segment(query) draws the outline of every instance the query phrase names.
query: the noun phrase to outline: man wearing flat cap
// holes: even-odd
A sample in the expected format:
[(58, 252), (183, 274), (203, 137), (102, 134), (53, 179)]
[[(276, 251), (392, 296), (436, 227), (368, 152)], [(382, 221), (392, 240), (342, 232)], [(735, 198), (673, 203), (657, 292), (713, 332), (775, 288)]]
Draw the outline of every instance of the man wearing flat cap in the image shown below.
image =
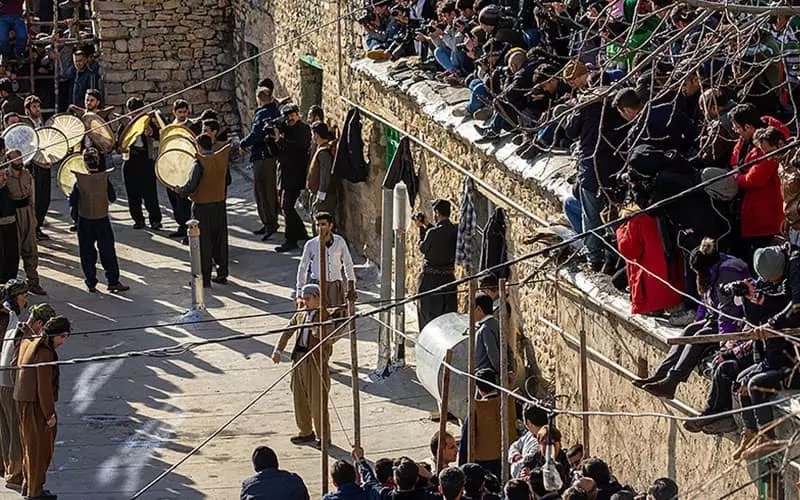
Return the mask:
[[(424, 257), (422, 271), (418, 281), (418, 292), (423, 293), (455, 281), (454, 269), (457, 234), (457, 227), (450, 221), (451, 207), (450, 201), (438, 199), (432, 202), (435, 224), (431, 225), (424, 213), (415, 217), (415, 222), (419, 230), (419, 248)], [(430, 321), (443, 314), (456, 311), (457, 307), (456, 287), (452, 284), (443, 290), (420, 298), (418, 306), (418, 321), (420, 330)]]
[[(329, 361), (332, 349), (332, 341), (324, 338), (331, 332), (331, 327), (308, 326), (329, 319), (326, 311), (320, 317), (320, 289), (318, 284), (307, 284), (302, 287), (302, 309), (293, 316), (273, 352), (272, 359), (275, 364), (280, 363), (282, 353), (291, 337), (296, 334), (295, 342), (290, 357), (293, 363), (290, 380), (296, 424), (300, 433), (290, 439), (293, 444), (312, 443), (321, 444), (320, 440), (323, 421), (326, 429), (330, 429), (326, 404), (324, 412), (321, 406), (323, 401), (327, 401), (330, 384)], [(309, 351), (313, 352), (303, 359)]]

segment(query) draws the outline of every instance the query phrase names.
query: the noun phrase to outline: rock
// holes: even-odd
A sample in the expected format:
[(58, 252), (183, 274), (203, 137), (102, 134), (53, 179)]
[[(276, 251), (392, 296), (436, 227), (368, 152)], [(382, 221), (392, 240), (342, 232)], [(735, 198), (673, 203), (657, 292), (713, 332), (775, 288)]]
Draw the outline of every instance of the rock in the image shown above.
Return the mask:
[(111, 27), (107, 28), (102, 28), (100, 34), (102, 39), (106, 40), (127, 39), (129, 38), (130, 32), (129, 28), (125, 27)]
[(212, 91), (208, 93), (208, 100), (213, 103), (217, 103), (230, 102), (235, 100), (232, 92), (228, 91)]
[(171, 79), (170, 71), (166, 70), (150, 70), (146, 72), (146, 79), (154, 81), (167, 81)]
[(153, 69), (172, 70), (178, 69), (180, 65), (177, 61), (168, 59), (169, 60), (161, 60), (153, 62)]
[(109, 70), (104, 72), (104, 80), (107, 82), (115, 82), (122, 83), (130, 81), (134, 79), (135, 75), (134, 71), (115, 71)]
[(114, 43), (114, 49), (119, 52), (128, 52), (128, 42), (125, 40), (116, 40)]
[(150, 81), (142, 80), (135, 80), (123, 84), (123, 92), (128, 93), (143, 92), (151, 90), (154, 88), (154, 83)]
[(144, 47), (144, 43), (143, 39), (139, 37), (135, 37), (128, 40), (128, 48), (131, 52), (142, 51)]

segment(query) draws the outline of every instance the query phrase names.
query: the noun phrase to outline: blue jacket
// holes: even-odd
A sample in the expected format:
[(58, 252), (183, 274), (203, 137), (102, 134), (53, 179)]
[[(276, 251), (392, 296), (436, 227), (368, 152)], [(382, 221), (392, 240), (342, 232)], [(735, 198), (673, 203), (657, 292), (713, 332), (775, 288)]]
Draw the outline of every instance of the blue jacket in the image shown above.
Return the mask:
[(308, 491), (303, 481), (297, 474), (278, 469), (265, 469), (248, 478), (243, 481), (240, 500), (310, 500)]
[(629, 149), (640, 144), (649, 144), (659, 149), (666, 150), (674, 149), (678, 151), (685, 157), (691, 157), (696, 148), (695, 141), (698, 136), (698, 132), (695, 123), (671, 102), (658, 104), (642, 111), (642, 114), (628, 132), (627, 145)]
[(253, 120), (253, 124), (250, 133), (241, 141), (240, 145), (245, 148), (251, 148), (250, 160), (255, 161), (274, 156), (277, 152), (269, 150), (266, 140), (264, 129), (265, 125), (271, 120), (280, 116), (280, 112), (275, 102), (257, 108)]
[(564, 131), (567, 138), (577, 141), (579, 154), (578, 173), (579, 187), (597, 193), (600, 187), (607, 188), (614, 184), (611, 177), (619, 171), (624, 165), (622, 158), (614, 152), (618, 144), (617, 132), (622, 125), (622, 118), (611, 105), (600, 102), (596, 102), (572, 113), (567, 120), (564, 126)]
[(348, 483), (350, 484), (339, 485), (337, 492), (327, 494), (323, 496), (323, 500), (369, 500), (369, 497), (362, 487), (354, 483)]

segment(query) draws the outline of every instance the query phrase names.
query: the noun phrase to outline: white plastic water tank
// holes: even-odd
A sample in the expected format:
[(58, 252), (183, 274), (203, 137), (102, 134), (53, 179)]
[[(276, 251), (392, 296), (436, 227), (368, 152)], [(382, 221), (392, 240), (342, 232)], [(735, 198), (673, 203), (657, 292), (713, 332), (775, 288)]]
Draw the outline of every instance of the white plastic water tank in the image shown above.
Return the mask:
[[(453, 313), (448, 313), (434, 319), (425, 326), (419, 336), (415, 350), (416, 358), (416, 371), (417, 377), (421, 384), (438, 402), (444, 373), (443, 361), (447, 350), (451, 349), (453, 353), (452, 362), (453, 366), (466, 372), (468, 363), (468, 329), (469, 319), (467, 314)], [(467, 400), (468, 380), (466, 376), (451, 372), (448, 412), (463, 421), (467, 414)]]

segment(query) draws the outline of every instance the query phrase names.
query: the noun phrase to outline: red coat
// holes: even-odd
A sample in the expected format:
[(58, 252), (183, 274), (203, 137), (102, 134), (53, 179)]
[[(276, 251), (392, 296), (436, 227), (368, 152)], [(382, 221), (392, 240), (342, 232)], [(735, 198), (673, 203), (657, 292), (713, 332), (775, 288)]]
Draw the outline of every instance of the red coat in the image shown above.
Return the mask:
[[(740, 214), (741, 218), (741, 237), (747, 237), (772, 236), (780, 233), (780, 229), (783, 218), (783, 203), (780, 180), (778, 172), (779, 163), (771, 157), (755, 163), (743, 172), (735, 175), (738, 186), (743, 195)], [(765, 154), (754, 145), (749, 151), (743, 161), (739, 162), (739, 155), (744, 143), (741, 137), (735, 144), (730, 163), (734, 167), (756, 160)], [(777, 119), (763, 115), (762, 120), (780, 130), (785, 138), (789, 138), (789, 130)]]
[(642, 266), (659, 278), (668, 282), (671, 286), (680, 291), (684, 291), (684, 280), (680, 262), (668, 263), (665, 256), (664, 247), (656, 218), (646, 214), (641, 214), (631, 219), (616, 230), (618, 249), (625, 258), (638, 264), (628, 263), (626, 269), (631, 292), (632, 314), (642, 314), (662, 310), (675, 306), (682, 301), (682, 296), (657, 278), (643, 270)]

